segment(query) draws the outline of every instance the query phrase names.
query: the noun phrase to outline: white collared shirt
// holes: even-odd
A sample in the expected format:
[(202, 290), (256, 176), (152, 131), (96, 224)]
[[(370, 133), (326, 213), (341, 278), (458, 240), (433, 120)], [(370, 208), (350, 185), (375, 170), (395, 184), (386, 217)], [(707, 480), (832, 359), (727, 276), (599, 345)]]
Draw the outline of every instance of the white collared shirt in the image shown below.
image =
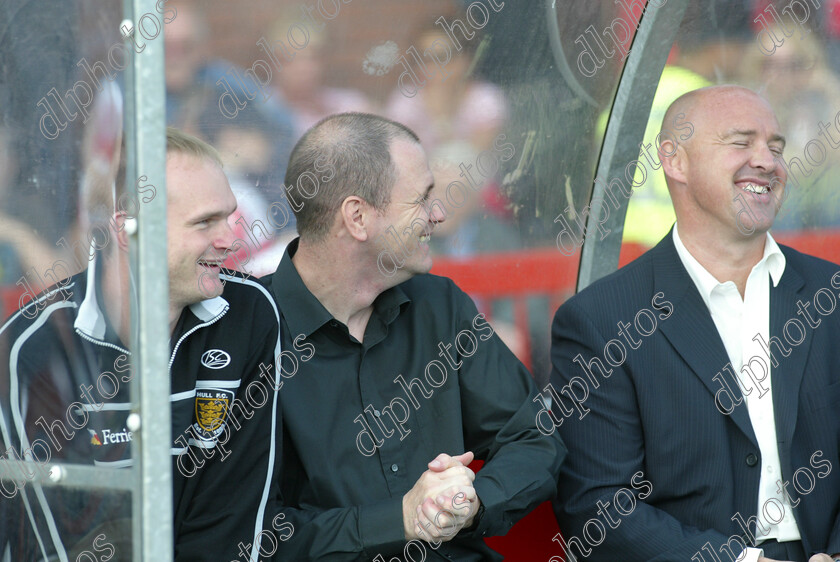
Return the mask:
[(723, 342), (733, 371), (723, 371), (723, 376), (730, 377), (737, 373), (738, 386), (732, 385), (733, 389), (740, 386), (760, 451), (761, 465), (757, 510), (759, 521), (755, 534), (758, 543), (768, 539), (775, 539), (780, 542), (800, 540), (800, 534), (789, 501), (778, 485), (783, 478), (778, 450), (770, 372), (772, 364), (762, 345), (753, 339), (760, 333), (763, 342), (769, 341), (770, 309), (770, 289), (767, 277), (776, 287), (785, 269), (786, 259), (772, 237), (768, 232), (763, 257), (752, 269), (748, 277), (743, 300), (733, 280), (721, 283), (704, 268), (688, 251), (682, 243), (675, 224), (673, 231), (673, 239), (678, 255), (708, 308)]

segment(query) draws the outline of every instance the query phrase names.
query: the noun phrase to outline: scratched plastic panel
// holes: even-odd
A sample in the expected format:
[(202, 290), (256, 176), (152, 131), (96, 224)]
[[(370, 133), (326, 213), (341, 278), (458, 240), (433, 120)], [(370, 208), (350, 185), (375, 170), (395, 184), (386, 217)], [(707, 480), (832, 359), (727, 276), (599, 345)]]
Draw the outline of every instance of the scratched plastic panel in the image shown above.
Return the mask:
[[(326, 115), (349, 111), (375, 112), (406, 124), (419, 135), (437, 183), (430, 202), (446, 216), (434, 229), (429, 243), (435, 256), (434, 273), (450, 276), (476, 300), (480, 310), (492, 318), (498, 332), (541, 381), (547, 379), (550, 314), (573, 292), (580, 254), (565, 255), (557, 250), (555, 218), (569, 206), (581, 209), (588, 203), (606, 117), (643, 7), (639, 2), (515, 2), (502, 0), (397, 2), (383, 0), (301, 1), (252, 1), (246, 6), (215, 0), (179, 3), (177, 16), (165, 26), (167, 46), (167, 120), (200, 136), (219, 149), (239, 207), (232, 220), (238, 240), (228, 255), (227, 265), (254, 277), (273, 273), (287, 244), (296, 237), (295, 209), (307, 204), (331, 173), (292, 186), (283, 181), (291, 149), (305, 131)], [(384, 275), (391, 274), (404, 253), (417, 246), (419, 236), (410, 231), (389, 234), (380, 265)]]
[(121, 4), (84, 0), (74, 2), (21, 0), (0, 3), (0, 300), (0, 469), (0, 561), (132, 559), (131, 493), (83, 487), (72, 476), (72, 467), (99, 468), (126, 482), (132, 482), (131, 458), (132, 434), (127, 425), (131, 373), (127, 331), (130, 324), (127, 295), (126, 246), (119, 244), (119, 213), (137, 213), (136, 201), (123, 193), (125, 181), (118, 181), (124, 109), (123, 74), (129, 51), (120, 38)]

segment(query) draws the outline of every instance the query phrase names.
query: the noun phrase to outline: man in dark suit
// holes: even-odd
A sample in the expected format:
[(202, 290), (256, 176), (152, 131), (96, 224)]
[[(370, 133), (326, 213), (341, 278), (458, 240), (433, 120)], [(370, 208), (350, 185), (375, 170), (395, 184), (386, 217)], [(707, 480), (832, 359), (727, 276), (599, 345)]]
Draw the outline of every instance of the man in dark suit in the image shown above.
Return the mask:
[[(840, 309), (840, 266), (777, 245), (768, 231), (784, 198), (788, 166), (782, 157), (784, 140), (771, 107), (755, 93), (739, 87), (722, 86), (695, 90), (676, 100), (666, 115), (664, 129), (678, 117), (693, 125), (693, 135), (663, 131), (659, 153), (677, 217), (673, 230), (657, 246), (632, 263), (576, 295), (557, 310), (552, 331), (552, 421), (570, 450), (562, 471), (555, 511), (564, 536), (555, 538), (567, 555), (599, 560), (730, 562), (734, 560), (787, 560), (825, 562), (840, 556), (840, 416)], [(538, 417), (543, 432), (554, 430)]]

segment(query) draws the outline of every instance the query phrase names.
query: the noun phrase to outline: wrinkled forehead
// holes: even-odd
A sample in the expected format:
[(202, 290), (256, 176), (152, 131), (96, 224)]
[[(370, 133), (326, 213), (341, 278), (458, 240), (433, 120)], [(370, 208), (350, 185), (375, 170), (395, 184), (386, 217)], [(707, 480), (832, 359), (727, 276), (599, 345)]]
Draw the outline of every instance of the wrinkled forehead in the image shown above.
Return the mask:
[(714, 135), (733, 130), (749, 130), (768, 137), (777, 137), (782, 135), (779, 123), (774, 111), (769, 102), (757, 94), (745, 89), (733, 89), (706, 93), (700, 96), (686, 111), (686, 119), (696, 124), (701, 132)]

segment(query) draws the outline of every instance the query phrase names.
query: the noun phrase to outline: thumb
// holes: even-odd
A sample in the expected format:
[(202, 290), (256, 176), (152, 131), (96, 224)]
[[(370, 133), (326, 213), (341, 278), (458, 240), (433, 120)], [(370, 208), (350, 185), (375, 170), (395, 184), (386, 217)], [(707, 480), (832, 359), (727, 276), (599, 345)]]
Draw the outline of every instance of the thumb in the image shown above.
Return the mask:
[(460, 465), (467, 466), (474, 460), (474, 454), (469, 451), (460, 455), (454, 456), (450, 456), (444, 453), (439, 454), (435, 459), (428, 464), (429, 469), (435, 472), (441, 472), (449, 468)]
[(460, 455), (452, 457), (453, 460), (459, 462), (465, 466), (469, 465), (474, 459), (474, 452), (468, 451)]

